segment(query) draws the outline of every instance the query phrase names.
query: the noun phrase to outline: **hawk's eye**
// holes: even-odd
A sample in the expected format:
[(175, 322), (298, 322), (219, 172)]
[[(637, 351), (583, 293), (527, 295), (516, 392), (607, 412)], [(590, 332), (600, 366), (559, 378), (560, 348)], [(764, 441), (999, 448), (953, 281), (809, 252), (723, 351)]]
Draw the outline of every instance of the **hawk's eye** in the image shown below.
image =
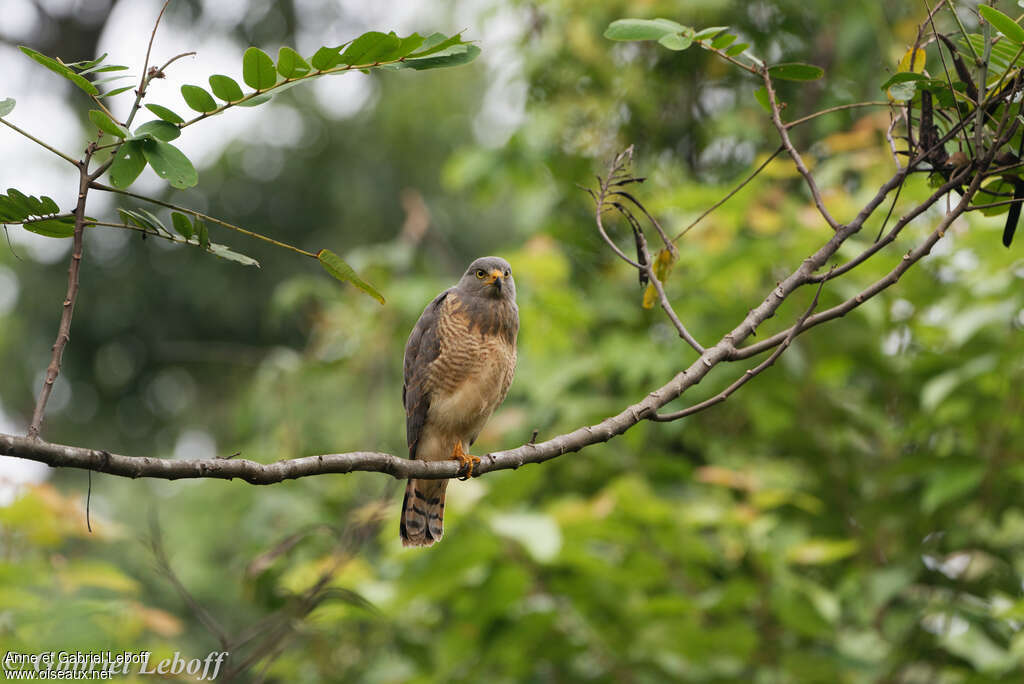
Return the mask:
[(486, 275), (485, 271), (481, 269), (476, 270), (476, 275), (479, 279), (483, 279)]
[(504, 273), (505, 278), (510, 276), (510, 270), (506, 269)]

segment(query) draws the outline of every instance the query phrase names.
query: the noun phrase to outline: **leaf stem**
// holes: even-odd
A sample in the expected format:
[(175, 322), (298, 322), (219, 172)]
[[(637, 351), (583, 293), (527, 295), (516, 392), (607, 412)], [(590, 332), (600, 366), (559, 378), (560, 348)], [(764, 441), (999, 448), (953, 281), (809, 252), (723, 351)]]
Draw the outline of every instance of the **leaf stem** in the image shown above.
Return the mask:
[(254, 238), (314, 259), (319, 259), (316, 254), (224, 221), (195, 210), (153, 198), (123, 190), (93, 181), (88, 186), (98, 190), (120, 194), (167, 208), (172, 210), (191, 215), (196, 218), (209, 222)]
[(2, 123), (41, 146), (75, 166), (78, 167), (79, 161), (76, 160), (35, 137), (5, 119), (0, 118), (0, 123)]

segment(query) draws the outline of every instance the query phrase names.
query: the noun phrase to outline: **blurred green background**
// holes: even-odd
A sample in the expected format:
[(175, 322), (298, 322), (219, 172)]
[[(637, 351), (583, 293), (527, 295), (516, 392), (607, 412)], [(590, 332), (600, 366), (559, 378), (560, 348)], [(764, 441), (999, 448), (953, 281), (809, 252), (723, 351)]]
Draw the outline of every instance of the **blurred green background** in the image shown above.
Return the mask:
[[(450, 486), (444, 541), (425, 550), (401, 549), (397, 533), (402, 484), (378, 474), (327, 475), (260, 488), (239, 482), (138, 480), (92, 475), (91, 534), (84, 529), (87, 474), (0, 462), (0, 642), (6, 650), (150, 650), (156, 658), (230, 650), (239, 679), (268, 681), (991, 682), (1024, 678), (1024, 336), (1024, 245), (1000, 246), (1002, 219), (971, 215), (895, 286), (849, 315), (803, 335), (778, 363), (723, 404), (675, 424), (641, 424), (615, 440), (546, 463)], [(260, 461), (351, 450), (405, 451), (400, 369), (405, 338), (425, 304), (479, 255), (502, 254), (515, 269), (522, 322), (517, 375), (509, 397), (478, 440), (477, 452), (508, 448), (598, 421), (644, 396), (694, 360), (660, 312), (642, 309), (635, 275), (595, 236), (591, 200), (581, 189), (625, 146), (635, 143), (640, 196), (674, 235), (776, 148), (776, 135), (752, 94), (759, 84), (696, 49), (676, 54), (652, 44), (611, 43), (601, 33), (615, 18), (664, 16), (695, 27), (730, 26), (768, 61), (808, 61), (827, 69), (822, 82), (779, 84), (789, 120), (828, 106), (884, 96), (878, 89), (913, 40), (926, 9), (906, 3), (585, 1), (410, 3), (174, 0), (155, 43), (155, 60), (195, 48), (199, 56), (172, 68), (151, 101), (175, 105), (179, 85), (219, 72), (238, 76), (243, 48), (295, 45), (302, 54), (370, 30), (466, 32), (484, 51), (471, 66), (420, 73), (349, 74), (288, 92), (262, 108), (230, 111), (180, 139), (200, 165), (200, 186), (173, 196), (153, 175), (146, 189), (307, 249), (333, 248), (388, 297), (385, 307), (324, 275), (317, 265), (229, 233), (212, 236), (260, 259), (259, 271), (112, 231), (87, 233), (81, 293), (63, 371), (43, 432), (47, 440), (137, 455), (190, 458), (236, 453)], [(683, 239), (668, 291), (683, 322), (707, 345), (729, 330), (829, 234), (790, 163), (778, 162)], [(87, 130), (87, 100), (15, 50), (18, 43), (72, 61), (103, 53), (138, 68), (159, 2), (6, 0), (0, 59), (19, 107), (11, 120), (77, 154)], [(45, 240), (11, 226), (0, 248), (0, 428), (23, 433), (48, 358), (66, 285), (67, 241)], [(891, 173), (884, 108), (839, 112), (795, 131), (838, 219), (848, 221)], [(75, 186), (52, 158), (6, 129), (0, 185), (67, 201)], [(939, 219), (934, 210), (913, 223), (881, 258), (824, 287), (821, 308), (847, 298), (889, 270)], [(748, 366), (721, 367), (686, 396), (686, 404), (714, 395)], [(795, 295), (759, 333), (781, 330), (809, 305), (810, 290)], [(905, 187), (894, 216), (930, 192), (919, 177)], [(878, 215), (839, 255), (858, 254), (880, 228)], [(114, 213), (98, 196), (90, 214)]]

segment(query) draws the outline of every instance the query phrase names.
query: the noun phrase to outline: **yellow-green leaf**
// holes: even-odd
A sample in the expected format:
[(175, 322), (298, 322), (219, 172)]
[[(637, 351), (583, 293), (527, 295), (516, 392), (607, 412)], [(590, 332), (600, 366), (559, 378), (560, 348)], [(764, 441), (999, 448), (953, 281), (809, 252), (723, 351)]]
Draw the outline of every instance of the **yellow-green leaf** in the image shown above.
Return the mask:
[(349, 282), (362, 291), (378, 300), (383, 305), (386, 300), (376, 288), (361, 279), (351, 266), (330, 250), (323, 249), (316, 255), (323, 268), (331, 275), (342, 282)]
[(903, 56), (900, 61), (898, 67), (898, 71), (903, 72), (924, 73), (926, 54), (924, 49), (915, 50), (912, 46)]

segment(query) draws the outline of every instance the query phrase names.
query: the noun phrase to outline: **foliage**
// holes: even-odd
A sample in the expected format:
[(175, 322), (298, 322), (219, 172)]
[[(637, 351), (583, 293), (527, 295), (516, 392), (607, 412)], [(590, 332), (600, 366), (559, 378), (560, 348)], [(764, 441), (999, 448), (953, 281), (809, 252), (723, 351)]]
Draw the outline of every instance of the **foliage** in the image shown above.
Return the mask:
[[(1021, 507), (1024, 357), (1020, 252), (998, 244), (1005, 218), (973, 212), (895, 286), (845, 318), (801, 336), (775, 366), (717, 408), (669, 425), (642, 424), (619, 439), (548, 463), (451, 485), (445, 540), (425, 553), (403, 551), (396, 540), (401, 484), (368, 474), (316, 478), (264, 488), (224, 482), (168, 483), (93, 478), (91, 538), (82, 533), (82, 474), (58, 473), (59, 492), (43, 484), (0, 512), (5, 578), (0, 640), (20, 647), (216, 650), (218, 641), (154, 565), (140, 500), (155, 499), (172, 570), (233, 638), (257, 629), (258, 639), (238, 647), (276, 680), (439, 681), (1011, 681), (1024, 675), (1021, 579), (1024, 515)], [(540, 6), (519, 47), (530, 98), (527, 117), (503, 147), (471, 143), (468, 118), (445, 119), (446, 110), (474, 111), (479, 72), (417, 84), (379, 79), (379, 97), (368, 116), (341, 124), (322, 151), (294, 156), (273, 181), (243, 178), (249, 195), (299, 197), (289, 208), (316, 239), (321, 226), (352, 225), (350, 262), (389, 297), (384, 308), (367, 298), (338, 297), (322, 277), (289, 273), (272, 290), (223, 269), (188, 270), (165, 295), (135, 271), (113, 271), (139, 286), (137, 294), (93, 286), (127, 322), (95, 332), (85, 325), (66, 362), (73, 387), (99, 386), (101, 418), (77, 423), (73, 409), (56, 415), (53, 427), (65, 440), (168, 456), (183, 429), (200, 426), (217, 437), (217, 452), (261, 459), (361, 448), (402, 451), (401, 345), (425, 303), (475, 255), (500, 252), (514, 265), (522, 317), (520, 364), (510, 397), (479, 438), (479, 454), (603, 419), (691, 360), (658, 310), (647, 310), (634, 273), (615, 261), (593, 233), (589, 200), (572, 183), (587, 183), (614, 152), (636, 141), (643, 201), (675, 236), (772, 152), (755, 82), (708, 50), (604, 40), (601, 35), (622, 16), (669, 16), (678, 26), (732, 24), (728, 34), (779, 64), (825, 64), (826, 78), (776, 84), (790, 118), (914, 84), (906, 99), (919, 120), (924, 81), (899, 74), (940, 73), (939, 45), (927, 45), (925, 67), (904, 56), (915, 44), (918, 9), (855, 2), (818, 7), (782, 2), (761, 13), (711, 7), (680, 10), (675, 3), (596, 3), (562, 0)], [(662, 264), (673, 304), (699, 340), (720, 336), (828, 232), (790, 163), (775, 159), (736, 196), (683, 236), (676, 261)], [(819, 118), (794, 131), (839, 220), (847, 220), (893, 169), (887, 111), (857, 109)], [(849, 285), (825, 285), (821, 307), (831, 306), (882, 275), (939, 220), (930, 213), (908, 226), (881, 264), (864, 264)], [(309, 197), (292, 178), (323, 179), (337, 158), (363, 162), (368, 178), (344, 175), (345, 207)], [(0, 325), (0, 359), (21, 353), (49, 299), (39, 296)], [(397, 196), (411, 186), (431, 214), (426, 236), (398, 228), (404, 219)], [(311, 612), (279, 633), (267, 619), (293, 616), (327, 569), (336, 568)], [(209, 176), (225, 196), (240, 168), (231, 149)], [(206, 219), (181, 211), (166, 233), (191, 241)], [(902, 190), (894, 217), (933, 190), (920, 175)], [(883, 222), (879, 215), (839, 255), (848, 259), (870, 245)], [(799, 316), (812, 295), (788, 303), (761, 337)], [(961, 90), (934, 86), (933, 106), (953, 112)], [(713, 373), (690, 400), (713, 396), (732, 379)], [(111, 356), (134, 361), (127, 379), (115, 384)], [(34, 264), (18, 264), (3, 258), (32, 290)], [(153, 331), (168, 336), (178, 354), (160, 355)], [(939, 13), (940, 31), (959, 31), (948, 14)], [(146, 267), (151, 243), (131, 252)], [(259, 255), (265, 270), (280, 268), (271, 254)], [(220, 358), (211, 352), (226, 339), (234, 342)], [(208, 295), (231, 288), (230, 303)], [(205, 215), (222, 213), (214, 196)]]
[[(149, 50), (132, 110), (123, 123), (116, 120), (101, 100), (132, 90), (128, 85), (101, 92), (98, 86), (133, 77), (126, 75), (98, 78), (94, 76), (130, 69), (125, 65), (106, 64), (107, 53), (93, 60), (66, 63), (25, 46), (19, 48), (31, 59), (68, 80), (91, 97), (99, 109), (90, 110), (87, 115), (99, 132), (90, 142), (85, 160), (77, 163), (91, 188), (114, 192), (128, 189), (148, 165), (174, 188), (182, 191), (198, 184), (198, 173), (186, 154), (169, 142), (180, 137), (182, 129), (236, 106), (251, 107), (269, 102), (273, 96), (302, 83), (327, 75), (386, 68), (422, 70), (462, 65), (473, 61), (481, 50), (458, 35), (447, 36), (437, 32), (425, 38), (417, 33), (401, 38), (393, 32), (370, 31), (336, 47), (322, 46), (306, 61), (293, 49), (282, 45), (276, 66), (272, 58), (257, 47), (247, 48), (242, 59), (243, 82), (254, 90), (244, 93), (238, 83), (228, 75), (214, 74), (208, 78), (213, 95), (201, 86), (185, 83), (180, 90), (187, 105), (199, 115), (188, 121), (164, 105), (147, 102), (146, 107), (159, 118), (129, 129), (153, 79), (166, 78), (165, 71), (184, 54), (171, 58), (163, 66), (148, 68)], [(203, 230), (179, 240), (152, 214), (143, 210), (119, 209), (123, 223), (78, 219), (82, 224), (140, 230), (144, 234), (198, 247), (214, 255), (240, 264), (259, 266), (258, 261), (203, 238)], [(73, 237), (71, 213), (43, 221), (28, 220), (30, 216), (60, 213), (50, 198), (47, 206), (11, 188), (3, 199), (5, 223), (21, 223), (25, 229), (49, 237)], [(221, 225), (319, 260), (327, 272), (342, 282), (349, 282), (383, 303), (383, 297), (336, 254), (325, 248), (314, 254), (217, 220)], [(0, 116), (8, 116), (17, 104), (13, 98), (6, 98), (0, 105)], [(99, 158), (98, 168), (91, 170), (90, 163), (97, 151), (106, 151), (108, 159)], [(108, 172), (113, 188), (95, 184), (104, 172)], [(125, 193), (129, 196), (156, 204), (165, 204), (153, 198)], [(198, 220), (203, 214), (184, 208), (178, 208)], [(101, 144), (104, 133), (118, 139), (113, 143)], [(32, 138), (36, 142), (76, 164), (71, 158)], [(7, 124), (30, 139), (17, 127)]]

